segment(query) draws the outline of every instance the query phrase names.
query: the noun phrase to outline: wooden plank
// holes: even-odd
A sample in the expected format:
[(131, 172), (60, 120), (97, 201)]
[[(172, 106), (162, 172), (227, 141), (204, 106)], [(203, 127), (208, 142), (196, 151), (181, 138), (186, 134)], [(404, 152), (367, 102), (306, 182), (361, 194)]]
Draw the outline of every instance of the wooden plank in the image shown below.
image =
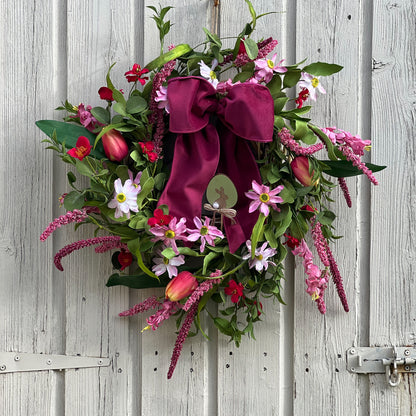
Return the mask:
[[(59, 296), (60, 288), (54, 285), (52, 268), (53, 264), (44, 260), (52, 257), (52, 240), (42, 244), (38, 237), (52, 217), (52, 153), (45, 151), (41, 141), (44, 137), (34, 124), (37, 119), (52, 116), (51, 101), (57, 98), (51, 87), (53, 57), (52, 38), (53, 24), (50, 14), (53, 10), (53, 1), (15, 1), (12, 8), (8, 1), (0, 4), (0, 86), (1, 90), (0, 121), (1, 129), (0, 152), (0, 212), (2, 220), (0, 226), (0, 281), (2, 289), (0, 295), (0, 350), (5, 351), (44, 353), (60, 352), (61, 342), (59, 325), (63, 310), (55, 309), (54, 296)], [(6, 415), (21, 415), (32, 414), (55, 415), (58, 410), (54, 398), (62, 393), (62, 376), (56, 373), (0, 374), (0, 413)]]
[[(228, 337), (218, 334), (218, 415), (247, 414), (278, 415), (281, 404), (279, 393), (281, 364), (280, 359), (280, 342), (283, 335), (280, 330), (281, 305), (271, 300), (262, 301), (264, 310), (262, 322), (254, 324), (256, 341), (243, 336), (240, 348), (236, 348), (234, 344), (229, 342)], [(248, 8), (243, 1), (237, 8), (235, 1), (226, 0), (221, 2), (221, 11), (220, 34), (222, 38), (235, 37), (240, 33), (246, 23), (251, 22), (251, 16)], [(280, 61), (283, 57), (286, 46), (283, 40), (284, 24), (284, 13), (277, 13), (259, 19), (252, 38), (258, 40), (272, 36), (280, 42), (275, 50), (278, 54)], [(271, 6), (270, 1), (260, 0), (252, 2), (257, 14), (273, 11), (282, 12), (285, 6), (275, 4)], [(229, 47), (234, 47), (235, 39), (224, 40), (224, 44)]]
[[(129, 345), (129, 323), (117, 317), (118, 312), (127, 308), (129, 304), (129, 292), (127, 288), (116, 287), (110, 289), (105, 287), (106, 278), (112, 273), (110, 257), (110, 253), (97, 255), (91, 247), (73, 254), (63, 261), (65, 272), (59, 277), (66, 280), (66, 353), (90, 356), (101, 356), (113, 358), (113, 365), (109, 368), (81, 370), (70, 370), (66, 373), (65, 384), (65, 411), (69, 414), (98, 414), (103, 415), (126, 414), (137, 414), (135, 395), (138, 393), (130, 388), (131, 380), (135, 377), (133, 373), (134, 363), (131, 357), (131, 351), (136, 349), (134, 345)], [(117, 62), (112, 73), (113, 83), (121, 88), (128, 88), (123, 75), (128, 70), (135, 46), (132, 27), (133, 19), (139, 15), (134, 6), (129, 0), (117, 1), (108, 0), (84, 2), (69, 1), (67, 5), (67, 73), (68, 97), (60, 97), (76, 104), (104, 105), (97, 93), (99, 88), (105, 85), (105, 77), (110, 64)], [(66, 233), (66, 243), (92, 237), (93, 227)]]
[[(386, 170), (379, 175), (380, 186), (372, 192), (371, 228), (372, 232), (371, 275), (370, 345), (405, 345), (414, 343), (414, 326), (416, 306), (413, 294), (416, 288), (415, 269), (416, 248), (415, 239), (415, 193), (416, 173), (414, 167), (415, 154), (414, 137), (415, 113), (414, 101), (416, 55), (415, 50), (416, 34), (414, 30), (416, 11), (414, 1), (408, 0), (393, 2), (382, 0), (374, 0), (373, 45), (372, 132), (374, 147), (372, 154), (374, 162), (389, 166)], [(371, 415), (398, 415), (411, 414), (414, 406), (415, 387), (413, 375), (405, 378), (399, 388), (392, 388), (387, 385), (384, 377), (371, 375), (370, 405)]]
[[(137, 318), (137, 335), (140, 339), (141, 387), (141, 415), (170, 414), (192, 415), (196, 414), (209, 415), (214, 414), (210, 410), (215, 403), (211, 402), (210, 386), (213, 379), (208, 379), (209, 365), (209, 345), (201, 334), (186, 340), (180, 359), (171, 380), (167, 380), (167, 374), (173, 349), (176, 339), (176, 329), (174, 319), (164, 323), (155, 332), (149, 331), (140, 334), (140, 330), (146, 326), (145, 319), (150, 313)], [(162, 7), (173, 5), (174, 9), (170, 11), (167, 17), (174, 25), (165, 41), (165, 52), (171, 44), (189, 43), (192, 47), (204, 40), (203, 27), (209, 27), (211, 16), (211, 1), (191, 1), (180, 0), (173, 2), (163, 2)], [(160, 54), (159, 36), (155, 24), (150, 18), (153, 12), (146, 8), (144, 24), (144, 56), (143, 63), (149, 62)], [(136, 303), (155, 293), (152, 289), (137, 292)], [(159, 1), (146, 1), (145, 5), (159, 7)], [(162, 295), (161, 289), (157, 294)]]
[[(334, 196), (337, 202), (333, 207), (338, 216), (335, 226), (336, 234), (345, 237), (331, 245), (342, 275), (350, 309), (348, 315), (344, 312), (337, 296), (334, 285), (330, 282), (325, 297), (327, 312), (325, 317), (320, 314), (314, 304), (305, 292), (305, 277), (301, 261), (296, 260), (295, 286), (294, 381), (295, 386), (294, 405), (294, 414), (319, 414), (323, 415), (344, 414), (356, 414), (356, 404), (360, 399), (359, 381), (345, 370), (345, 350), (360, 340), (360, 316), (359, 290), (362, 277), (360, 273), (359, 239), (360, 235), (359, 226), (360, 200), (357, 196), (357, 184), (361, 179), (348, 178), (347, 182), (352, 196), (353, 208), (348, 209), (341, 193), (337, 191)], [(363, 32), (361, 17), (362, 10), (359, 2), (336, 0), (325, 4), (325, 7), (318, 7), (307, 1), (297, 1), (296, 50), (297, 62), (308, 56), (308, 62), (320, 61), (344, 65), (344, 70), (333, 77), (320, 79), (328, 95), (319, 95), (311, 115), (315, 122), (323, 127), (335, 125), (353, 133), (360, 133), (360, 109), (357, 105), (363, 94), (359, 87), (362, 46), (360, 42)], [(308, 244), (312, 246), (312, 240), (308, 238)]]

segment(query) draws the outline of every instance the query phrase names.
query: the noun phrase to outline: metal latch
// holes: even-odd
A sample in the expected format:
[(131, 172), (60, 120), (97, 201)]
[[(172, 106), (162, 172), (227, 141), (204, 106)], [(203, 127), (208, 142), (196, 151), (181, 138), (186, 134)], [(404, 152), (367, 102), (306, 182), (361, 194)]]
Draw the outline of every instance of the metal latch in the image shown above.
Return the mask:
[(56, 370), (73, 369), (96, 367), (105, 367), (110, 365), (110, 358), (73, 356), (61, 355), (37, 354), (26, 353), (2, 352), (0, 354), (0, 373), (22, 372), (31, 371)]
[(347, 370), (352, 373), (365, 374), (385, 373), (389, 385), (394, 387), (399, 385), (401, 380), (401, 373), (416, 373), (416, 348), (412, 347), (362, 347), (358, 348), (352, 347), (347, 350)]

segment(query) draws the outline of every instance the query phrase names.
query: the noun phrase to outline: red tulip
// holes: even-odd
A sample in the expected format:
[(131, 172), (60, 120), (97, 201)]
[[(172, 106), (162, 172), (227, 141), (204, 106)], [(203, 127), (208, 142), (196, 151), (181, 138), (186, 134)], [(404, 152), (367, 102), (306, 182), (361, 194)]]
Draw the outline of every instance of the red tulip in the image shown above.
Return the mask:
[(298, 156), (291, 162), (291, 166), (293, 173), (298, 181), (305, 186), (309, 186), (314, 185), (318, 182), (313, 180), (314, 171), (310, 172), (310, 163), (308, 158), (304, 156)]
[(170, 301), (178, 301), (188, 296), (198, 287), (198, 283), (196, 279), (190, 272), (186, 271), (182, 271), (175, 277), (170, 281), (166, 288), (165, 295)]
[(123, 158), (127, 156), (128, 152), (128, 147), (126, 142), (121, 133), (113, 129), (105, 133), (102, 137), (102, 141), (105, 153), (109, 160), (116, 161), (120, 162)]

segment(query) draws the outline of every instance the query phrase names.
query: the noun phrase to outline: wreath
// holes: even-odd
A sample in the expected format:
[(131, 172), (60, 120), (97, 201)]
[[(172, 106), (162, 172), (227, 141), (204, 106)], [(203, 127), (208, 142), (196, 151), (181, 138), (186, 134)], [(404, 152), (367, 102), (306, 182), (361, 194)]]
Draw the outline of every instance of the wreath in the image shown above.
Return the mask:
[[(238, 345), (245, 334), (253, 337), (254, 323), (261, 320), (263, 312), (262, 298), (272, 297), (281, 302), (281, 281), (284, 276), (283, 262), (288, 251), (302, 258), (306, 279), (306, 290), (322, 314), (326, 311), (324, 295), (331, 275), (344, 310), (349, 310), (340, 272), (329, 245), (336, 237), (332, 221), (337, 217), (330, 207), (332, 190), (339, 184), (349, 207), (351, 202), (345, 177), (365, 174), (374, 185), (378, 184), (373, 172), (384, 168), (362, 162), (363, 153), (370, 149), (370, 141), (335, 127), (320, 128), (307, 117), (313, 103), (325, 93), (323, 78), (341, 71), (341, 66), (322, 62), (288, 65), (273, 52), (279, 42), (270, 37), (255, 43), (252, 37), (258, 17), (248, 0), (252, 19), (236, 37), (233, 49), (224, 48), (219, 37), (205, 29), (206, 39), (197, 49), (185, 44), (169, 47), (168, 51), (142, 68), (136, 63), (124, 74), (130, 91), (124, 92), (111, 81), (111, 65), (106, 78), (106, 85), (99, 88), (98, 95), (106, 106), (73, 105), (67, 101), (57, 109), (67, 111), (64, 121), (40, 120), (35, 124), (50, 137), (44, 140), (64, 162), (75, 167), (68, 174), (68, 184), (73, 189), (59, 198), (67, 213), (52, 221), (39, 238), (44, 242), (57, 228), (67, 224), (93, 224), (96, 228), (94, 237), (67, 245), (55, 254), (54, 265), (62, 271), (62, 259), (73, 251), (94, 245), (97, 253), (112, 253), (111, 260), (116, 272), (109, 277), (107, 286), (123, 285), (135, 289), (166, 287), (163, 297), (153, 296), (119, 315), (126, 316), (153, 310), (145, 329), (155, 330), (168, 318), (174, 315), (180, 328), (167, 378), (172, 376), (184, 342), (193, 324), (201, 333), (200, 316), (210, 301), (218, 304), (218, 316), (209, 315), (218, 329)], [(171, 25), (165, 18), (171, 7), (159, 8), (150, 7), (159, 30), (162, 50)], [(87, 187), (78, 187), (75, 173), (90, 179)], [(317, 253), (314, 257), (306, 239), (308, 233)], [(295, 86), (297, 94), (291, 98), (290, 92)]]

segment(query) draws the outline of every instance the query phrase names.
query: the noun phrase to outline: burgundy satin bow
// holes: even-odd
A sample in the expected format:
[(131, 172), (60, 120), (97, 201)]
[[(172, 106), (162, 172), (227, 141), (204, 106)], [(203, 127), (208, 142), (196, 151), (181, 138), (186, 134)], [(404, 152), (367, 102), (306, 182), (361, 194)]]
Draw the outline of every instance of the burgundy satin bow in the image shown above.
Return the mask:
[[(243, 194), (251, 189), (253, 179), (261, 184), (261, 177), (248, 141), (272, 142), (274, 118), (274, 102), (268, 89), (263, 85), (245, 83), (232, 86), (225, 97), (218, 99), (215, 88), (203, 78), (191, 76), (170, 79), (168, 83), (168, 97), (170, 113), (170, 131), (177, 134), (170, 177), (159, 201), (159, 205), (166, 204), (169, 208), (169, 214), (179, 218), (186, 217), (188, 227), (192, 227), (194, 216), (201, 217), (202, 199), (209, 182), (215, 174), (220, 173), (227, 175), (235, 185), (238, 193), (238, 203), (233, 207), (237, 212), (234, 225), (229, 219), (225, 219), (225, 229), (231, 253), (236, 251), (241, 244), (250, 238), (252, 229), (258, 218), (258, 213), (248, 213), (249, 199)], [(217, 115), (219, 120), (215, 126), (209, 121), (212, 114)]]

